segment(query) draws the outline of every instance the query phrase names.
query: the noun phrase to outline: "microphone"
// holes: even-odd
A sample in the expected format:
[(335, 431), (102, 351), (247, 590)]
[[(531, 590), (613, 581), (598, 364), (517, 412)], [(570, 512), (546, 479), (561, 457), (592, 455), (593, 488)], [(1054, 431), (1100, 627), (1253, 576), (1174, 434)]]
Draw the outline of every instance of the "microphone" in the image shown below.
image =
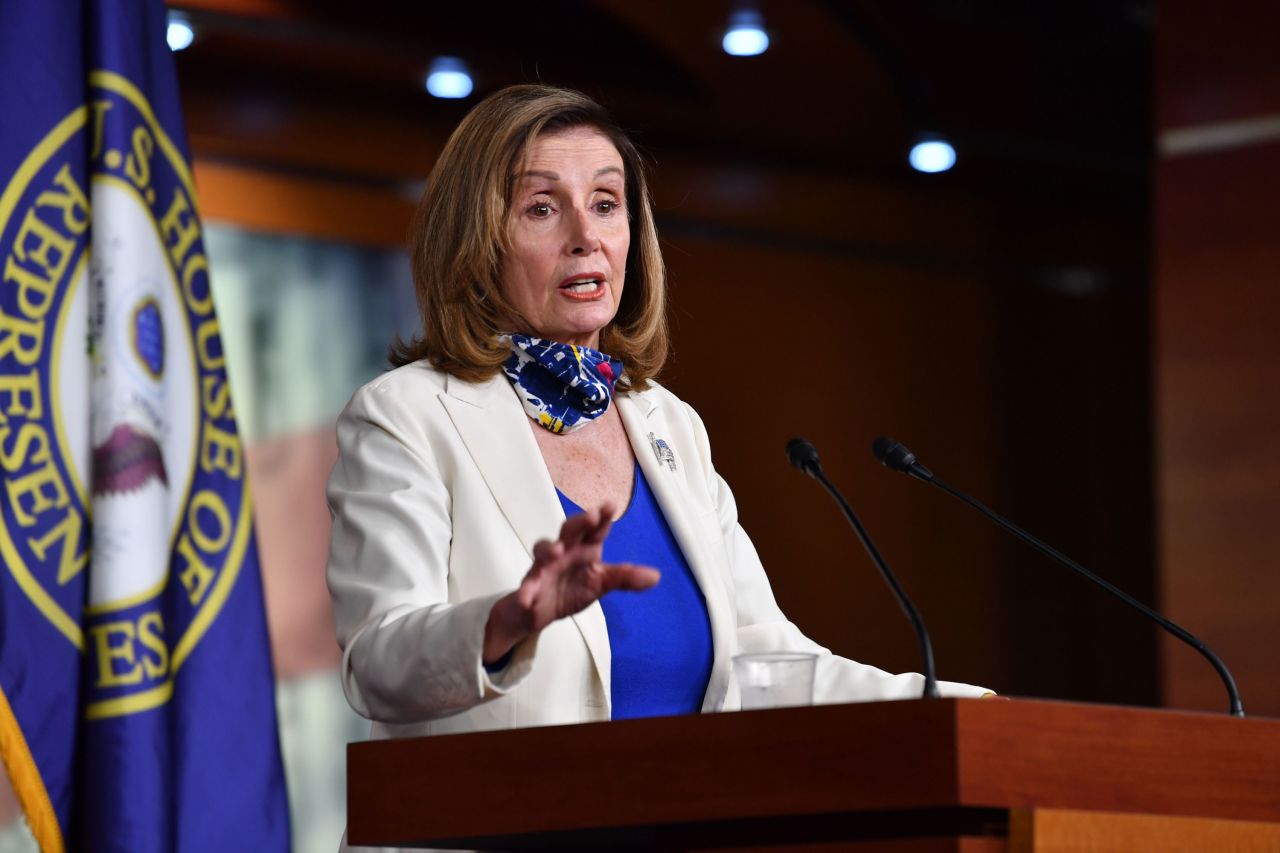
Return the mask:
[(883, 578), (890, 588), (914, 629), (921, 652), (925, 680), (922, 698), (939, 698), (932, 646), (923, 619), (895, 577), (844, 497), (825, 475), (820, 465), (816, 448), (804, 438), (793, 438), (788, 443), (786, 449), (788, 459), (793, 466), (816, 479), (836, 501)]
[(1200, 640), (1186, 630), (1010, 522), (972, 497), (952, 487), (919, 462), (911, 451), (900, 443), (883, 436), (875, 439), (872, 445), (872, 452), (879, 461), (887, 467), (933, 485), (965, 503), (1022, 541), (1086, 578), (1145, 615), (1173, 635), (1194, 648), (1208, 660), (1223, 681), (1229, 696), (1229, 714), (1238, 717), (1245, 716), (1240, 696), (1233, 678), (1222, 660)]

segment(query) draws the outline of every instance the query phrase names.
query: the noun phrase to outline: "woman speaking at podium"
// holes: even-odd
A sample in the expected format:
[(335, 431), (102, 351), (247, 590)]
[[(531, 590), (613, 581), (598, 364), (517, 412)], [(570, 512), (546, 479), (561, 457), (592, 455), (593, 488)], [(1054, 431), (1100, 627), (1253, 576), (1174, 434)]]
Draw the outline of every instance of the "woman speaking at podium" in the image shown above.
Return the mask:
[[(338, 421), (339, 458), (327, 488), (334, 523), (328, 566), (346, 694), (354, 710), (374, 721), (374, 737), (394, 737), (738, 709), (730, 658), (741, 652), (787, 650), (819, 653), (814, 696), (821, 702), (916, 697), (921, 693), (921, 675), (895, 675), (833, 655), (805, 637), (779, 610), (755, 550), (737, 520), (734, 497), (713, 466), (707, 433), (695, 411), (655, 381), (668, 349), (665, 275), (640, 155), (600, 105), (574, 91), (531, 85), (505, 88), (474, 107), (445, 144), (416, 214), (411, 258), (424, 333), (392, 350), (396, 367), (358, 390)], [(984, 689), (943, 682), (945, 695), (978, 697)]]

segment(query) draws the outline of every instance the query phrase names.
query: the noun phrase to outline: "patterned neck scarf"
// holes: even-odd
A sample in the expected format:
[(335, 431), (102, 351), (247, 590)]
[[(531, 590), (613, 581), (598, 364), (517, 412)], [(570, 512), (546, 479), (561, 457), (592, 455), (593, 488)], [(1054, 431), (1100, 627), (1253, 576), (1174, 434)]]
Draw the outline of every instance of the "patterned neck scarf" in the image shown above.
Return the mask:
[(567, 433), (586, 425), (606, 412), (612, 399), (615, 385), (623, 370), (622, 362), (599, 351), (520, 334), (502, 334), (498, 339), (513, 349), (503, 366), (504, 373), (512, 383), (527, 413), (536, 423), (554, 433)]

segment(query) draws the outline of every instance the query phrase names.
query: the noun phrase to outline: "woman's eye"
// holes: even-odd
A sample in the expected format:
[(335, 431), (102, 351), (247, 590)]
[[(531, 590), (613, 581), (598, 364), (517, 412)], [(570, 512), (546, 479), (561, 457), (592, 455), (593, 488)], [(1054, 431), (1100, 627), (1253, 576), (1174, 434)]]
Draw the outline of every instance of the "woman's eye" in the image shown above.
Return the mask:
[(620, 205), (617, 201), (611, 200), (604, 200), (596, 203), (596, 209), (599, 214), (609, 214), (614, 212), (619, 209)]
[(529, 214), (535, 218), (546, 218), (550, 216), (553, 211), (551, 205), (546, 203), (534, 203), (528, 210)]

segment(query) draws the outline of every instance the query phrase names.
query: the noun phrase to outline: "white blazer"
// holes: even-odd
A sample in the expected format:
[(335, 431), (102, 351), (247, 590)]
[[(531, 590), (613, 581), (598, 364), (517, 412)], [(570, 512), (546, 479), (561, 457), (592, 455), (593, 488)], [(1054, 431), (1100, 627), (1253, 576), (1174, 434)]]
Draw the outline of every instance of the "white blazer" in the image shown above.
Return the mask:
[[(352, 708), (374, 721), (373, 737), (395, 737), (608, 720), (610, 716), (610, 647), (603, 611), (597, 603), (519, 643), (507, 667), (490, 675), (481, 664), (483, 637), (490, 607), (518, 585), (531, 564), (534, 543), (556, 537), (565, 516), (522, 407), (505, 376), (469, 384), (417, 362), (384, 374), (357, 391), (337, 422), (339, 457), (327, 487), (333, 522), (328, 574), (342, 654), (342, 682)], [(921, 694), (921, 675), (895, 675), (836, 656), (806, 638), (779, 610), (754, 547), (739, 525), (733, 495), (713, 468), (706, 431), (694, 410), (656, 384), (649, 391), (619, 393), (616, 402), (635, 455), (705, 597), (712, 631), (714, 660), (702, 707), (704, 713), (740, 708), (730, 660), (738, 652), (789, 649), (820, 653), (815, 697), (822, 702), (909, 698)], [(984, 688), (942, 682), (946, 696), (979, 696)], [(674, 453), (674, 468), (658, 459), (651, 442), (662, 438)]]

